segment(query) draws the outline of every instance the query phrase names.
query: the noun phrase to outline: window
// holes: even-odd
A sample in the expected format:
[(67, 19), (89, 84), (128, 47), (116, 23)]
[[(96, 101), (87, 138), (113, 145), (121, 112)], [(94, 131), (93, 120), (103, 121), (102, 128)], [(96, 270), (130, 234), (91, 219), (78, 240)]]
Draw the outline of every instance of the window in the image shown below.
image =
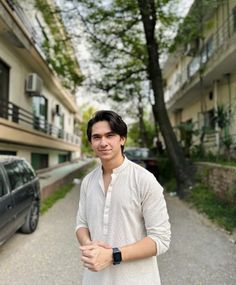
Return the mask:
[(41, 96), (39, 97), (35, 96), (37, 97), (33, 97), (33, 105), (34, 123), (34, 128), (40, 130), (47, 132), (47, 117), (48, 105), (48, 101), (45, 97)]
[(214, 52), (214, 47), (213, 40), (212, 36), (206, 43), (202, 51), (201, 58), (202, 56), (202, 62), (203, 64), (207, 62), (212, 56)]
[(198, 56), (196, 57), (189, 63), (188, 68), (188, 76), (191, 77), (199, 70), (200, 66), (200, 57)]
[(211, 109), (211, 110), (204, 112), (204, 127), (208, 129), (213, 130), (215, 129), (215, 122), (214, 109)]
[(35, 153), (31, 153), (31, 163), (34, 169), (36, 170), (46, 168), (48, 167), (48, 163), (49, 159), (48, 154)]
[(7, 193), (6, 188), (4, 181), (3, 175), (0, 169), (0, 198), (6, 194)]
[(22, 167), (19, 165), (17, 161), (15, 161), (8, 164), (4, 165), (4, 167), (7, 173), (11, 187), (11, 190), (13, 190), (23, 185), (24, 183), (24, 175)]
[(58, 157), (58, 163), (63, 163), (69, 161), (70, 161), (70, 153), (66, 154), (59, 154)]
[(32, 180), (35, 178), (35, 174), (34, 171), (30, 165), (24, 161), (22, 161), (22, 166), (24, 170), (24, 173), (25, 179), (27, 182)]
[(213, 38), (210, 38), (206, 44), (207, 53), (207, 57), (208, 59), (213, 55), (214, 51), (214, 47)]

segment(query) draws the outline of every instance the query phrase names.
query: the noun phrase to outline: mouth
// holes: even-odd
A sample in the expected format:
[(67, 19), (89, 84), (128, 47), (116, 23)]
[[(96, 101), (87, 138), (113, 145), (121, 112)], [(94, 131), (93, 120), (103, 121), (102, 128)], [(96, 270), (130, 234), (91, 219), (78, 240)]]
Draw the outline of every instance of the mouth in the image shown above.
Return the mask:
[(112, 150), (109, 149), (105, 149), (107, 150), (99, 150), (100, 153), (104, 153), (105, 154), (110, 152)]

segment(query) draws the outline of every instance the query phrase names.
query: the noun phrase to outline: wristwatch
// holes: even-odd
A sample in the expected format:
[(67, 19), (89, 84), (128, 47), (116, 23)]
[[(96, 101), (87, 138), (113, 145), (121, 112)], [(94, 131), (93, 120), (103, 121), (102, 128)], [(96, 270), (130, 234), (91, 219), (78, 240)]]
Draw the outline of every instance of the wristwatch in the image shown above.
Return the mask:
[(120, 248), (112, 248), (113, 252), (113, 265), (121, 264), (119, 263), (122, 261), (122, 257), (121, 252), (119, 249)]

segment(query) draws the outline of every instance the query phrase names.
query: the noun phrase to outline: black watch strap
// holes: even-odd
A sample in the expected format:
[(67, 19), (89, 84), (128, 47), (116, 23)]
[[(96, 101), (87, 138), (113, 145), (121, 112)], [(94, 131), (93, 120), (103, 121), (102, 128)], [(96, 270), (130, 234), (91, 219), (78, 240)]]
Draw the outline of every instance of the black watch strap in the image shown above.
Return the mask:
[(113, 248), (112, 247), (113, 253), (113, 265), (116, 265), (121, 263), (122, 259), (121, 250), (120, 252), (119, 248), (115, 248), (117, 247)]

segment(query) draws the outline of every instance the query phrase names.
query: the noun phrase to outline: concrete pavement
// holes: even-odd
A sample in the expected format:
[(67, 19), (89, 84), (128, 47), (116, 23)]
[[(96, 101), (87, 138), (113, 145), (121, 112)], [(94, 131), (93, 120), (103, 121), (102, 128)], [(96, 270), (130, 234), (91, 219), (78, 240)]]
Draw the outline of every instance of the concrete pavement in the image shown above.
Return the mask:
[(177, 197), (170, 197), (167, 193), (166, 198), (172, 229), (172, 236), (171, 247), (167, 253), (158, 257), (158, 261), (162, 280), (162, 285), (236, 285), (236, 244), (231, 242), (232, 237), (223, 230), (218, 227), (201, 214), (198, 213), (187, 204)]
[(74, 230), (75, 220), (79, 197), (79, 185), (76, 185), (73, 190), (66, 195), (64, 199), (58, 200), (44, 215), (40, 216), (39, 226), (35, 232), (30, 235), (16, 234), (0, 248), (0, 284), (5, 285), (81, 285), (80, 281), (81, 271), (82, 267), (80, 263), (80, 253)]
[[(82, 266), (80, 262), (80, 254), (74, 232), (75, 218), (78, 205), (80, 188), (77, 184), (70, 193), (68, 193), (64, 199), (60, 200), (40, 218), (39, 227), (35, 233), (31, 235), (16, 234), (5, 244), (0, 249), (0, 285), (39, 285), (43, 284), (48, 285), (81, 285), (80, 278), (81, 278)], [(236, 285), (236, 245), (230, 241), (231, 237), (225, 232), (213, 224), (206, 218), (198, 213), (187, 204), (175, 197), (171, 197), (166, 193), (166, 197), (172, 228), (172, 239), (171, 246), (168, 252), (162, 255), (157, 257), (162, 281), (162, 285)], [(47, 175), (48, 182), (54, 183), (56, 178), (65, 175), (59, 175), (62, 170), (58, 169), (55, 174), (50, 174), (51, 178)], [(68, 169), (73, 169), (68, 166)]]
[(52, 169), (44, 170), (36, 172), (38, 176), (40, 181), (41, 191), (41, 196), (42, 200), (46, 198), (47, 197), (59, 187), (71, 182), (79, 173), (83, 168), (85, 166), (92, 163), (95, 159), (81, 159), (81, 160), (66, 164), (62, 165), (59, 165), (59, 166)]

